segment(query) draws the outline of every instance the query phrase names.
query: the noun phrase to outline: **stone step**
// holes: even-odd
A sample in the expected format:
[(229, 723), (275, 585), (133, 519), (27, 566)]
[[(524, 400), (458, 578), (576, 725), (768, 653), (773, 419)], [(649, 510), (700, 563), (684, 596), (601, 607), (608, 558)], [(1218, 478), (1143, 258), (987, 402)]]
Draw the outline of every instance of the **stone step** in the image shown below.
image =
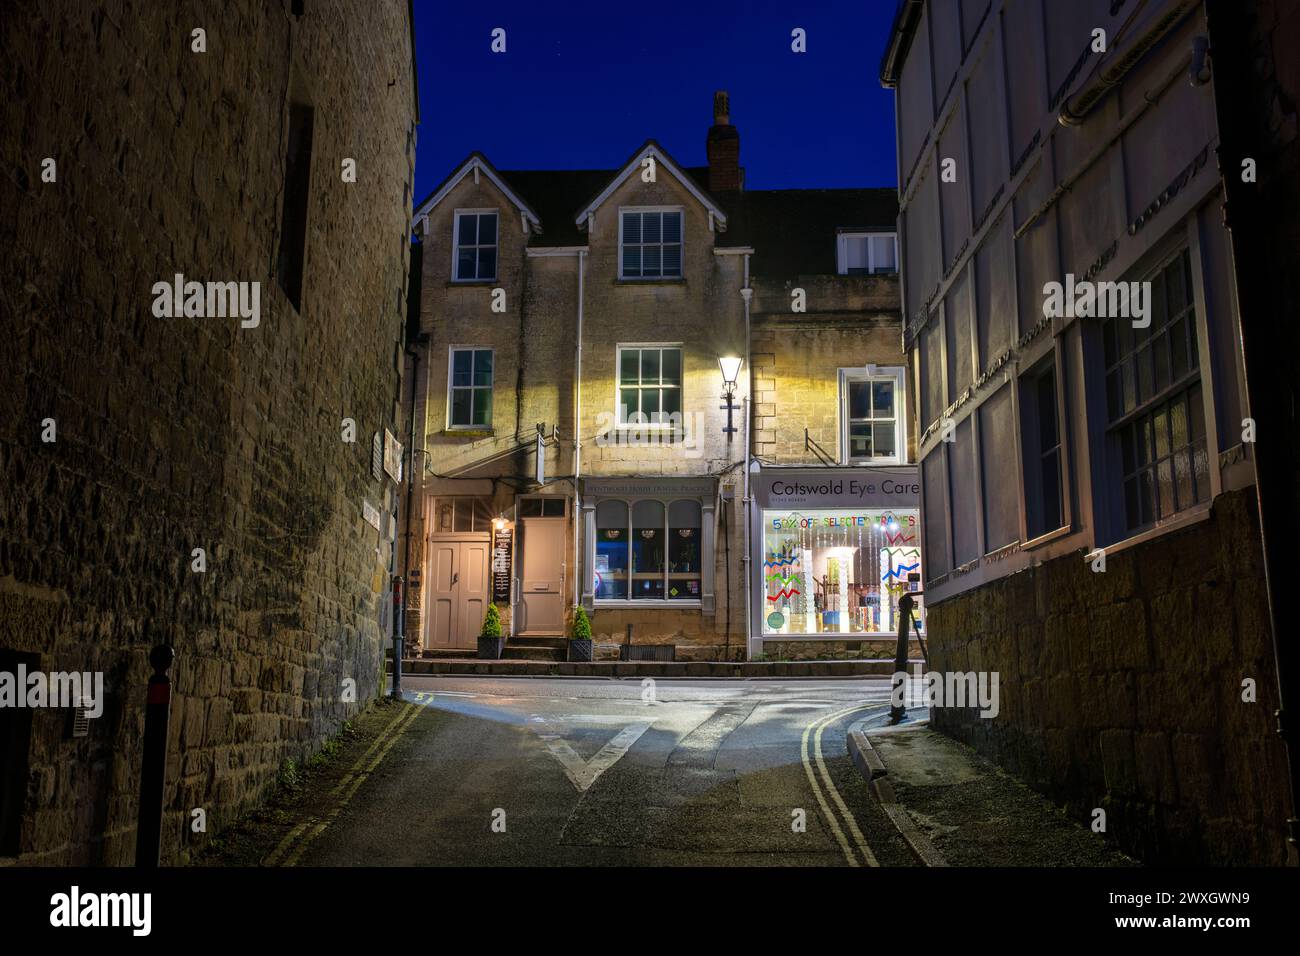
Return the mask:
[(566, 648), (531, 644), (522, 644), (507, 643), (503, 653), (503, 659), (512, 660), (563, 661), (566, 657)]

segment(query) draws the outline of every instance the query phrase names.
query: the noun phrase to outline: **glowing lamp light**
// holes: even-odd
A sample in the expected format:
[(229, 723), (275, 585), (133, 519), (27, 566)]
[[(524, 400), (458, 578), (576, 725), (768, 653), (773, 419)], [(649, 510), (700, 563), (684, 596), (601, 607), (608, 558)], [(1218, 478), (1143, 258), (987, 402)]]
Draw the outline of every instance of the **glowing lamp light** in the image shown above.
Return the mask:
[(719, 358), (719, 364), (724, 383), (728, 386), (735, 386), (743, 360), (739, 357), (727, 356)]

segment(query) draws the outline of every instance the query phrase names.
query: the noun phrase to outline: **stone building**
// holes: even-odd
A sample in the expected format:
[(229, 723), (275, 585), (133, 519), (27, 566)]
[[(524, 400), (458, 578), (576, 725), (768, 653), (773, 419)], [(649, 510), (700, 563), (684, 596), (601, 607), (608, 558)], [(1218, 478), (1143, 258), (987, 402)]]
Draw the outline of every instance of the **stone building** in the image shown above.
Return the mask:
[[(396, 435), (417, 101), (409, 5), (345, 0), (158, 4), (55, 2), (8, 4), (0, 39), (4, 78), (0, 238), (6, 272), (0, 375), (6, 398), (0, 431), (0, 671), (102, 673), (102, 712), (80, 727), (72, 708), (0, 709), (0, 855), (25, 864), (131, 864), (134, 849), (149, 650), (164, 641), (175, 648), (163, 835), (163, 860), (176, 862), (206, 838), (194, 828), (203, 810), (209, 835), (259, 799), (287, 761), (305, 760), (379, 689), (388, 607), (394, 481), (372, 465), (372, 436)], [(389, 470), (401, 452), (389, 437)]]
[(1277, 696), (1255, 494), (1255, 458), (1238, 337), (1238, 291), (1224, 215), (1222, 176), (1241, 176), (1241, 156), (1222, 157), (1212, 78), (1222, 67), (1208, 56), (1204, 5), (1195, 1), (933, 0), (900, 4), (880, 76), (896, 95), (906, 347), (916, 385), (931, 667), (944, 672), (994, 671), (1000, 673), (1001, 714), (984, 720), (972, 709), (936, 708), (934, 724), (988, 754), (1089, 821), (1104, 809), (1107, 833), (1129, 851), (1165, 862), (1275, 862), (1281, 860), (1285, 759), (1270, 722)]
[[(418, 349), (410, 364), (419, 502), (410, 509), (407, 638), (411, 653), (462, 655), (474, 645), (487, 604), (498, 603), (509, 634), (506, 656), (558, 657), (575, 604), (590, 610), (599, 653), (614, 656), (630, 632), (633, 645), (673, 645), (677, 659), (741, 659), (766, 653), (794, 656), (828, 652), (818, 638), (832, 639), (840, 653), (862, 653), (864, 631), (880, 627), (878, 581), (874, 616), (865, 609), (881, 554), (852, 563), (847, 538), (831, 569), (825, 553), (843, 523), (805, 535), (810, 567), (799, 569), (764, 552), (800, 539), (799, 533), (765, 535), (760, 525), (811, 508), (867, 516), (917, 506), (903, 378), (892, 190), (746, 190), (726, 93), (718, 93), (706, 142), (707, 167), (682, 167), (659, 142), (646, 141), (616, 170), (500, 171), (482, 154), (472, 153), (414, 211), (422, 252)], [(771, 495), (769, 467), (805, 465), (823, 471), (833, 461), (855, 479), (888, 463), (903, 490), (889, 499), (860, 495), (850, 504), (828, 491), (745, 505), (758, 486)], [(774, 574), (790, 578), (784, 587), (768, 586)]]

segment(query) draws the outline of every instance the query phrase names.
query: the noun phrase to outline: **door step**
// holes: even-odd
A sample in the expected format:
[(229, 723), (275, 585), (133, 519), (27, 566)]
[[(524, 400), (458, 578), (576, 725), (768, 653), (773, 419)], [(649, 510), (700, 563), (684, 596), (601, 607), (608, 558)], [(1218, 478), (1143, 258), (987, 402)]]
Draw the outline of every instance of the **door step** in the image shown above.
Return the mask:
[(519, 637), (508, 640), (503, 652), (503, 659), (518, 660), (565, 661), (567, 656), (567, 640), (563, 638), (539, 638)]

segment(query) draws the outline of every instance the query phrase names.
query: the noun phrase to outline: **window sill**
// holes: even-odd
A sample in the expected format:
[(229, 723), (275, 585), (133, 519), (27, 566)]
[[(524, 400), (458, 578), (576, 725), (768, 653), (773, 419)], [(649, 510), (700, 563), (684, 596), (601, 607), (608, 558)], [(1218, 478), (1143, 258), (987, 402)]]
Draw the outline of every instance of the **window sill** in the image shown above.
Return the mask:
[(1073, 533), (1073, 526), (1066, 524), (1054, 530), (1046, 532), (1021, 544), (1021, 550), (1032, 550)]
[(1128, 537), (1100, 548), (1109, 556), (1142, 544), (1169, 533), (1183, 529), (1206, 520), (1211, 516), (1212, 500), (1194, 506), (1167, 519), (1162, 523), (1138, 532)]
[(446, 288), (461, 287), (473, 287), (488, 286), (498, 283), (498, 278), (490, 278), (486, 279), (462, 280), (449, 280), (446, 284)]
[(650, 278), (620, 277), (613, 282), (617, 286), (670, 285), (686, 285), (686, 279), (682, 277)]
[(680, 608), (686, 610), (699, 610), (702, 606), (702, 601), (698, 600), (640, 599), (596, 599), (592, 602), (595, 609), (646, 608), (656, 608), (663, 609)]
[(494, 430), (488, 429), (462, 428), (449, 427), (438, 433), (440, 436), (464, 438), (469, 438), (473, 439), (494, 437), (495, 433)]

